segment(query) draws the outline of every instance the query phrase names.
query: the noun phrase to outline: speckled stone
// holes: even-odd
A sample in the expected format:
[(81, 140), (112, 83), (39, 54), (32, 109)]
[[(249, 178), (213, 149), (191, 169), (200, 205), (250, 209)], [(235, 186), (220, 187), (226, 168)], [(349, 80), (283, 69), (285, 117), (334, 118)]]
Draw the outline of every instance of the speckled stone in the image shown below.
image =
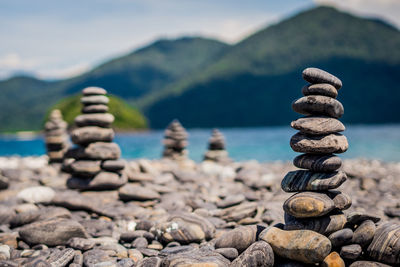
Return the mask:
[(284, 230), (297, 230), (304, 229), (311, 230), (317, 232), (321, 234), (328, 235), (339, 230), (343, 229), (346, 223), (346, 216), (342, 213), (329, 215), (307, 219), (299, 219), (292, 216), (286, 213), (285, 214), (285, 223)]
[(292, 171), (286, 174), (284, 178), (281, 183), (281, 188), (286, 192), (312, 191), (322, 191), (326, 190), (335, 189), (339, 187), (347, 178), (345, 173), (341, 171), (337, 172), (329, 173), (316, 173), (308, 171), (302, 170), (298, 170), (296, 171)]
[(331, 243), (326, 237), (313, 231), (303, 230), (286, 231), (275, 227), (269, 227), (261, 233), (259, 238), (270, 244), (275, 254), (281, 257), (290, 259), (305, 263), (321, 263), (331, 251)]
[(336, 99), (324, 96), (314, 95), (310, 95), (301, 98), (297, 100), (292, 103), (292, 109), (296, 112), (300, 114), (308, 116), (311, 115), (321, 115), (336, 118), (340, 118), (344, 113), (344, 109), (342, 104)]
[(283, 205), (283, 209), (289, 214), (297, 218), (302, 218), (317, 217), (325, 215), (335, 208), (333, 200), (330, 197), (323, 193), (309, 192), (302, 192), (293, 195), (285, 201)]
[(325, 83), (321, 83), (319, 84), (310, 84), (303, 87), (302, 92), (304, 96), (313, 95), (321, 95), (329, 97), (336, 98), (338, 94), (337, 89), (332, 85)]
[(306, 135), (301, 133), (296, 133), (298, 134), (293, 135), (290, 141), (290, 146), (295, 152), (317, 154), (344, 153), (348, 148), (348, 143), (347, 139), (344, 135), (336, 133), (336, 134), (321, 135), (315, 136)]
[(297, 167), (299, 168), (306, 169), (316, 172), (332, 172), (340, 168), (342, 164), (342, 160), (338, 157), (334, 155), (330, 154), (326, 155), (310, 154), (303, 154), (298, 156), (293, 160), (293, 164)]
[(323, 70), (316, 68), (307, 68), (302, 72), (303, 79), (312, 84), (316, 84), (325, 83), (333, 85), (336, 89), (340, 89), (342, 87), (342, 83), (340, 79), (333, 75)]
[(334, 118), (327, 117), (321, 116), (310, 116), (308, 117), (303, 117), (291, 122), (291, 127), (305, 134), (314, 135), (320, 135), (334, 133), (341, 132), (345, 130), (345, 126), (338, 120)]

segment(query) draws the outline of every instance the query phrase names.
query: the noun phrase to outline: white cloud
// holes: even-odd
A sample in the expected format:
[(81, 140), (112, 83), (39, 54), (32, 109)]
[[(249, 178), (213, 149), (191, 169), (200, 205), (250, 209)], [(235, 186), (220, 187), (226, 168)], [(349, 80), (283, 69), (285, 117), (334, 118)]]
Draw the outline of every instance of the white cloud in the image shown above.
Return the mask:
[(366, 16), (378, 17), (387, 21), (393, 24), (398, 27), (400, 27), (400, 0), (313, 0), (317, 4), (321, 4), (334, 6), (340, 9), (350, 11), (353, 13)]

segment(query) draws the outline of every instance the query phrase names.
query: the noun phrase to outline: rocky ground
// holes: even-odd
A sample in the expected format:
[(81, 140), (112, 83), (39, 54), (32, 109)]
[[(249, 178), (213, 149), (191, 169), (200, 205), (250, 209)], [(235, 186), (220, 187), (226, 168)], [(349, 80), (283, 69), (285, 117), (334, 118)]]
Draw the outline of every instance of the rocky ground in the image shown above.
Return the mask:
[[(60, 173), (58, 166), (48, 166), (46, 157), (26, 158), (0, 158), (0, 237), (0, 266), (197, 266), (307, 266), (277, 257), (265, 241), (258, 241), (263, 229), (284, 222), (282, 205), (290, 194), (281, 191), (280, 182), (287, 172), (296, 169), (290, 162), (259, 163), (255, 161), (233, 163), (223, 166), (210, 162), (195, 164), (189, 161), (178, 163), (166, 160), (154, 161), (145, 160), (129, 161), (125, 170), (129, 182), (117, 191), (80, 192), (67, 189), (65, 185), (67, 174)], [(349, 216), (355, 212), (381, 217), (381, 222), (391, 221), (398, 222), (400, 215), (400, 163), (388, 163), (358, 159), (344, 160), (343, 169), (348, 174), (348, 180), (340, 189), (352, 197), (352, 207), (344, 212)], [(360, 255), (359, 260), (368, 260), (367, 255)]]

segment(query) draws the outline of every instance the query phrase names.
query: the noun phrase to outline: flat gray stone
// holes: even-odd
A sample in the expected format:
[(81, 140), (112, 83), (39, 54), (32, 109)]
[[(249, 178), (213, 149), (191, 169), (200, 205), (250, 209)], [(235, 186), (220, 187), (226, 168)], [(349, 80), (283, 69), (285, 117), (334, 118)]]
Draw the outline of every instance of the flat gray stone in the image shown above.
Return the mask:
[(251, 245), (237, 258), (229, 265), (233, 267), (252, 266), (261, 266), (270, 267), (274, 266), (274, 253), (270, 245), (266, 242), (261, 240), (256, 242)]
[(307, 68), (302, 72), (303, 79), (312, 84), (328, 83), (329, 84), (333, 85), (336, 89), (340, 89), (342, 87), (342, 83), (340, 79), (339, 79), (335, 76), (323, 70), (316, 68)]
[(284, 230), (299, 230), (303, 229), (310, 230), (317, 232), (324, 235), (328, 235), (339, 230), (343, 229), (346, 223), (346, 216), (342, 213), (328, 215), (320, 217), (310, 218), (306, 219), (296, 218), (286, 213), (285, 214), (285, 223)]
[(99, 173), (101, 171), (100, 164), (101, 166), (101, 161), (89, 160), (77, 160), (70, 164), (71, 171), (74, 175), (88, 177), (92, 177)]
[(337, 172), (329, 173), (316, 173), (308, 171), (302, 170), (298, 170), (296, 171), (292, 171), (287, 173), (281, 183), (281, 188), (286, 192), (316, 191), (323, 191), (338, 188), (342, 183), (346, 181), (347, 177), (345, 173), (341, 171)]
[(340, 251), (340, 256), (345, 259), (350, 260), (355, 260), (357, 259), (361, 256), (362, 250), (361, 246), (357, 244), (353, 244), (351, 245), (347, 245), (342, 247)]
[(135, 200), (139, 200), (141, 201), (158, 199), (160, 198), (160, 194), (152, 189), (141, 186), (130, 184), (126, 184), (126, 185), (120, 188), (118, 192), (120, 199), (126, 201)]
[(88, 145), (89, 146), (83, 147), (73, 148), (68, 150), (65, 155), (66, 158), (82, 159), (103, 160), (117, 160), (121, 155), (121, 151), (119, 145), (115, 143), (101, 142), (96, 142)]
[(333, 134), (313, 136), (306, 135), (301, 133), (298, 133), (291, 137), (290, 144), (291, 147), (294, 151), (302, 153), (320, 154), (343, 153), (347, 151), (348, 147), (348, 143), (347, 139), (344, 135), (340, 134)]
[(117, 172), (122, 170), (125, 168), (126, 162), (123, 160), (106, 160), (102, 162), (101, 167), (104, 170), (113, 172)]
[(86, 96), (93, 95), (106, 95), (107, 93), (108, 92), (104, 89), (99, 87), (87, 87), (82, 90), (82, 94)]
[(291, 127), (299, 131), (302, 133), (312, 135), (321, 135), (333, 133), (341, 132), (345, 130), (345, 126), (338, 120), (334, 118), (327, 117), (321, 116), (311, 116), (307, 117), (303, 117), (291, 122)]
[(81, 112), (85, 114), (98, 113), (104, 113), (108, 112), (109, 108), (107, 105), (99, 104), (97, 105), (92, 105), (84, 106), (81, 111)]
[(328, 237), (332, 244), (332, 247), (336, 248), (341, 247), (344, 245), (350, 244), (352, 240), (353, 236), (353, 231), (349, 228), (345, 228), (334, 232), (328, 236)]
[(72, 142), (79, 145), (83, 145), (95, 142), (110, 142), (112, 141), (114, 137), (114, 133), (113, 129), (97, 127), (98, 126), (85, 126), (87, 127), (78, 128), (73, 130), (71, 134), (71, 138)]
[(337, 100), (333, 98), (324, 96), (314, 95), (310, 95), (301, 98), (297, 100), (292, 103), (292, 109), (296, 112), (307, 116), (312, 115), (321, 115), (336, 118), (340, 118), (344, 113), (344, 109), (342, 104)]
[(307, 169), (311, 171), (318, 172), (332, 172), (337, 170), (341, 167), (342, 163), (342, 160), (338, 157), (334, 155), (330, 154), (326, 155), (310, 154), (303, 154), (298, 156), (293, 160), (293, 164), (298, 168)]
[(109, 128), (114, 121), (114, 117), (112, 114), (108, 113), (94, 113), (90, 114), (84, 114), (78, 115), (75, 119), (75, 123), (78, 127), (93, 126), (97, 126), (102, 127)]
[(84, 105), (97, 105), (99, 104), (106, 105), (109, 103), (109, 99), (107, 96), (101, 95), (93, 95), (89, 96), (85, 96), (81, 98), (81, 103)]
[(303, 95), (307, 96), (310, 95), (320, 95), (329, 97), (336, 98), (338, 94), (337, 89), (332, 85), (326, 83), (323, 83), (319, 84), (310, 84), (303, 87), (302, 91)]
[(374, 237), (376, 231), (376, 227), (374, 222), (370, 220), (367, 220), (362, 222), (362, 224), (358, 226), (354, 232), (352, 243), (358, 244), (363, 247), (365, 247), (369, 245), (372, 241)]

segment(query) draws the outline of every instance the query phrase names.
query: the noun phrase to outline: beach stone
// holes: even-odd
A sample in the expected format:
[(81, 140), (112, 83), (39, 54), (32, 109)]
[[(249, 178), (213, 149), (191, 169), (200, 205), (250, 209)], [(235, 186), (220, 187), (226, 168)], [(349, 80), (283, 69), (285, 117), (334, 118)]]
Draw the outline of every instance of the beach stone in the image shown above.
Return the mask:
[(10, 259), (11, 255), (11, 250), (9, 246), (7, 245), (0, 245), (0, 260), (6, 260)]
[(255, 242), (257, 238), (257, 232), (260, 232), (261, 229), (255, 225), (250, 226), (242, 226), (226, 232), (223, 235), (216, 239), (215, 244), (215, 248), (233, 248), (237, 249), (239, 253), (241, 253), (248, 248), (251, 244)]
[(85, 96), (96, 95), (106, 95), (107, 93), (108, 92), (104, 89), (99, 87), (87, 87), (82, 90), (82, 94)]
[(146, 248), (148, 246), (148, 242), (146, 238), (143, 237), (139, 237), (135, 239), (132, 243), (132, 247), (135, 248)]
[(7, 189), (9, 186), (9, 178), (5, 177), (1, 175), (0, 176), (0, 190), (5, 189)]
[(107, 171), (116, 172), (123, 170), (125, 168), (126, 162), (123, 160), (106, 160), (101, 163), (101, 168)]
[(298, 219), (286, 213), (285, 214), (285, 223), (284, 230), (298, 230), (302, 229), (311, 230), (317, 232), (321, 234), (328, 235), (339, 230), (343, 229), (346, 223), (346, 217), (343, 213), (327, 215), (325, 216), (307, 219)]
[(161, 266), (162, 260), (161, 258), (157, 257), (147, 257), (149, 258), (144, 258), (138, 261), (136, 265), (136, 267), (157, 267)]
[(92, 126), (107, 127), (105, 128), (111, 127), (111, 125), (114, 121), (114, 117), (112, 114), (108, 113), (94, 113), (90, 114), (82, 114), (75, 117), (75, 124), (79, 127)]
[(292, 103), (292, 109), (296, 112), (300, 114), (308, 116), (311, 115), (319, 115), (331, 117), (338, 119), (344, 114), (344, 109), (342, 104), (336, 99), (324, 96), (314, 95), (310, 95), (301, 98), (297, 100)]
[(66, 245), (69, 239), (73, 237), (80, 237), (85, 238), (87, 235), (82, 225), (77, 222), (73, 220), (65, 219), (54, 219), (52, 220), (35, 222), (31, 224), (27, 225), (23, 227), (19, 230), (19, 235), (23, 241), (29, 244), (44, 244), (49, 246)]
[(233, 267), (252, 266), (270, 266), (270, 267), (274, 266), (274, 253), (270, 245), (266, 242), (261, 240), (254, 243), (250, 246), (237, 258), (229, 265)]
[(376, 223), (380, 221), (380, 218), (376, 216), (369, 214), (368, 214), (361, 212), (353, 211), (355, 212), (352, 212), (347, 215), (347, 219), (348, 223), (355, 225), (360, 225), (363, 221), (370, 220)]
[(267, 242), (272, 248), (275, 254), (281, 257), (305, 263), (321, 263), (331, 251), (331, 244), (328, 238), (313, 231), (305, 230), (299, 230), (287, 231), (274, 227), (270, 227), (262, 231), (259, 238)]
[(96, 126), (87, 126), (85, 127), (77, 128), (72, 131), (71, 135), (71, 139), (74, 144), (83, 145), (95, 142), (110, 142), (113, 140), (114, 136), (114, 131), (111, 129), (98, 127)]
[(70, 239), (69, 239), (67, 243), (68, 246), (74, 249), (84, 251), (91, 249), (95, 246), (96, 243), (93, 240), (79, 237), (74, 237)]
[(348, 148), (348, 143), (347, 139), (344, 135), (340, 134), (333, 134), (313, 136), (306, 135), (301, 133), (296, 133), (298, 134), (293, 135), (290, 141), (290, 145), (295, 152), (317, 154), (344, 153)]
[(332, 191), (328, 191), (327, 194), (333, 201), (336, 209), (340, 210), (344, 210), (348, 209), (352, 205), (352, 201), (349, 195), (346, 194), (342, 192), (335, 190), (330, 190)]
[(220, 254), (229, 260), (233, 260), (239, 256), (238, 250), (234, 248), (219, 248), (214, 251)]
[(325, 258), (321, 265), (323, 267), (344, 267), (346, 266), (344, 261), (343, 260), (337, 252), (332, 252)]
[(83, 179), (72, 177), (67, 180), (67, 186), (72, 189), (87, 190), (110, 190), (117, 189), (127, 183), (127, 176), (112, 172), (107, 172), (103, 171), (96, 175), (93, 179)]
[(244, 203), (220, 210), (220, 212), (216, 215), (218, 216), (222, 219), (229, 222), (232, 221), (239, 221), (247, 217), (252, 217), (255, 215), (257, 208), (257, 203), (251, 202), (244, 202)]
[(71, 170), (71, 173), (73, 173), (73, 175), (88, 177), (92, 177), (99, 173), (101, 171), (100, 164), (101, 166), (101, 161), (87, 160), (78, 160), (73, 162), (70, 166)]
[(19, 236), (18, 232), (10, 232), (6, 233), (0, 233), (0, 243), (8, 246), (13, 248), (17, 248), (18, 244), (17, 239)]
[(245, 196), (242, 194), (236, 194), (234, 195), (230, 195), (228, 196), (224, 199), (216, 203), (217, 207), (220, 208), (226, 208), (237, 205), (244, 201), (245, 200)]
[(327, 173), (316, 173), (308, 171), (302, 170), (298, 170), (296, 171), (292, 171), (287, 173), (281, 183), (281, 188), (286, 192), (311, 191), (322, 191), (326, 190), (335, 189), (339, 187), (342, 183), (346, 181), (347, 177), (345, 173), (341, 171), (337, 172)]
[(0, 205), (0, 224), (9, 224), (16, 215), (16, 214), (15, 210), (11, 209), (7, 206)]
[(107, 96), (101, 95), (93, 95), (89, 96), (83, 96), (81, 99), (81, 103), (84, 105), (94, 105), (101, 104), (106, 105), (109, 103), (109, 99)]
[(368, 246), (372, 241), (374, 237), (376, 231), (376, 227), (374, 222), (370, 220), (367, 220), (362, 222), (362, 224), (358, 226), (354, 232), (353, 238), (352, 239), (352, 243), (358, 244), (363, 247)]
[(325, 83), (321, 83), (317, 84), (311, 84), (307, 85), (302, 88), (302, 92), (304, 96), (313, 95), (320, 95), (335, 98), (337, 97), (338, 93), (337, 89), (332, 85)]
[(86, 266), (96, 266), (95, 264), (101, 263), (104, 262), (114, 262), (116, 261), (112, 259), (105, 250), (97, 249), (92, 249), (83, 253), (83, 265)]
[(80, 147), (69, 150), (66, 154), (66, 157), (78, 159), (104, 160), (115, 160), (119, 159), (121, 155), (121, 151), (119, 145), (115, 143), (100, 142), (92, 143), (85, 147)]
[(99, 104), (93, 104), (95, 105), (90, 105), (82, 107), (81, 112), (85, 114), (98, 113), (104, 113), (108, 112), (109, 109), (107, 105)]
[(351, 243), (353, 236), (353, 232), (352, 230), (348, 228), (345, 228), (334, 232), (328, 236), (329, 240), (331, 241), (332, 247), (337, 248)]
[(338, 120), (334, 118), (327, 117), (321, 116), (311, 116), (307, 117), (303, 117), (291, 122), (291, 127), (298, 130), (302, 133), (312, 135), (321, 135), (333, 133), (341, 132), (345, 130), (345, 126)]
[(152, 189), (141, 186), (130, 184), (128, 183), (122, 187), (118, 190), (119, 198), (124, 201), (137, 200), (143, 201), (146, 200), (151, 200), (158, 199), (160, 198), (160, 194)]
[(361, 256), (362, 250), (361, 246), (357, 244), (354, 244), (350, 245), (342, 246), (341, 250), (340, 251), (340, 256), (345, 259), (351, 260), (355, 260)]
[(216, 252), (206, 248), (197, 249), (191, 250), (177, 254), (171, 254), (164, 258), (162, 262), (162, 266), (177, 267), (197, 266), (200, 267), (225, 267), (230, 265), (230, 261), (224, 257), (220, 254)]
[(333, 75), (323, 70), (316, 68), (306, 68), (302, 73), (303, 79), (312, 84), (316, 84), (325, 83), (333, 85), (338, 91), (342, 86), (342, 83), (340, 79)]
[(357, 262), (353, 262), (349, 267), (390, 267), (390, 266), (379, 262), (367, 261), (355, 261)]
[(307, 192), (302, 192), (293, 195), (285, 201), (283, 205), (283, 209), (289, 214), (297, 218), (302, 218), (317, 217), (325, 215), (335, 208), (334, 202), (330, 197), (323, 193)]
[(55, 195), (55, 193), (53, 189), (49, 187), (43, 186), (34, 186), (36, 187), (31, 187), (24, 189), (17, 194), (17, 198), (25, 202), (30, 203), (47, 203), (51, 201)]
[(400, 234), (400, 225), (392, 222), (387, 222), (378, 226), (373, 239), (367, 250), (369, 257), (374, 260), (388, 264), (396, 265), (400, 265), (400, 244), (399, 240)]
[(131, 242), (137, 238), (142, 237), (143, 237), (150, 241), (155, 239), (155, 235), (147, 231), (143, 230), (137, 230), (133, 231), (130, 231), (121, 233), (120, 238), (120, 240), (122, 240), (126, 242)]

